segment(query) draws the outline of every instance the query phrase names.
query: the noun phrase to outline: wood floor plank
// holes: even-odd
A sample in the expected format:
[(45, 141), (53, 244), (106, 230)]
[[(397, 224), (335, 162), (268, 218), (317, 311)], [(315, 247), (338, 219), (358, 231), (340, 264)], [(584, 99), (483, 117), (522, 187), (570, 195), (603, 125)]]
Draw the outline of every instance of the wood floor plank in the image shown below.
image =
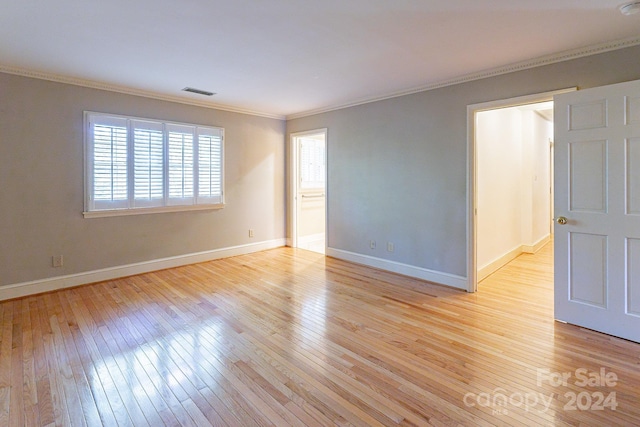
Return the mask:
[(16, 409), (24, 411), (25, 425), (40, 425), (40, 417), (37, 403), (38, 401), (36, 371), (34, 356), (35, 351), (33, 341), (34, 329), (29, 307), (29, 299), (23, 299), (22, 316), (23, 333), (22, 336), (23, 384), (23, 392), (24, 407)]
[[(102, 352), (96, 339), (99, 333), (99, 326), (95, 323), (88, 306), (77, 299), (70, 307), (78, 328), (74, 335), (75, 340), (81, 362), (93, 388), (94, 398), (104, 425), (130, 426), (132, 423), (122, 399), (115, 386), (113, 378), (105, 366), (104, 358), (109, 357), (107, 352)], [(72, 289), (72, 293), (90, 292), (89, 287)]]
[(31, 319), (31, 323), (33, 340), (33, 356), (36, 382), (37, 404), (37, 410), (39, 417), (39, 425), (47, 425), (54, 422), (53, 405), (51, 394), (51, 386), (48, 375), (48, 369), (44, 346), (43, 334), (40, 321), (42, 313), (40, 302), (43, 301), (39, 298), (35, 297), (29, 299), (29, 311)]
[(13, 325), (12, 321), (13, 315), (13, 300), (0, 304), (0, 314), (2, 317), (2, 323), (0, 329), (0, 425), (9, 425), (9, 420), (11, 400), (11, 359), (12, 353), (11, 349)]
[[(547, 245), (536, 254), (524, 254), (484, 280), (475, 295), (300, 250), (283, 248), (139, 275), (0, 303), (0, 426), (104, 425), (109, 426), (378, 426), (640, 426), (640, 344), (553, 321), (553, 245)], [(615, 384), (579, 384), (579, 372), (596, 375), (603, 371), (615, 374)], [(608, 407), (592, 408), (599, 394), (610, 397)], [(565, 374), (566, 382), (554, 383)]]
[(11, 360), (11, 399), (9, 423), (16, 425), (21, 425), (25, 424), (25, 404), (28, 405), (28, 401), (24, 399), (24, 390), (25, 381), (24, 360), (23, 343), (24, 339), (23, 335), (28, 335), (30, 331), (24, 330), (22, 322), (23, 318), (22, 313), (24, 300), (16, 300), (14, 303), (11, 350), (12, 351)]
[[(51, 327), (51, 320), (54, 316), (51, 312), (51, 294), (44, 294), (42, 301), (43, 308), (40, 312), (40, 325), (43, 332), (43, 340), (44, 356), (47, 362), (47, 379), (50, 385), (51, 400), (53, 413), (53, 418), (56, 425), (71, 425), (71, 419), (77, 419), (78, 415), (77, 406), (77, 400), (74, 400), (73, 396), (66, 396), (64, 390), (65, 377), (59, 365), (56, 355), (56, 350), (54, 338), (54, 332)], [(69, 410), (70, 407), (76, 409), (72, 414)]]
[[(189, 350), (181, 347), (175, 339), (180, 331), (173, 326), (166, 316), (176, 320), (154, 300), (154, 302), (146, 305), (138, 311), (138, 315), (142, 312), (151, 319), (155, 319), (156, 323), (154, 329), (159, 336), (156, 340), (162, 342), (162, 351), (157, 354), (157, 358), (169, 366), (170, 372), (166, 374), (171, 377), (176, 384), (172, 389), (179, 389), (186, 387), (185, 397), (181, 401), (188, 400), (190, 395), (196, 395), (197, 391), (185, 374), (182, 367), (191, 365), (188, 360), (183, 359), (184, 355), (192, 354)], [(226, 406), (232, 409), (234, 415), (241, 420), (239, 424), (244, 425), (252, 425), (256, 422), (251, 414), (254, 410), (242, 399), (223, 399)], [(203, 368), (200, 373), (206, 383), (215, 389), (223, 388), (233, 397), (237, 395), (236, 391), (229, 392), (229, 386), (223, 381), (219, 382), (214, 378), (218, 373), (212, 373), (208, 359), (201, 358), (199, 367)], [(189, 423), (185, 410), (180, 405), (171, 405), (172, 409), (183, 425)], [(172, 337), (172, 341), (167, 341), (162, 337), (166, 335)], [(221, 413), (226, 413), (225, 409), (221, 407)], [(172, 355), (168, 357), (165, 352)], [(155, 293), (151, 290), (150, 294)], [(142, 323), (146, 323), (143, 319)]]

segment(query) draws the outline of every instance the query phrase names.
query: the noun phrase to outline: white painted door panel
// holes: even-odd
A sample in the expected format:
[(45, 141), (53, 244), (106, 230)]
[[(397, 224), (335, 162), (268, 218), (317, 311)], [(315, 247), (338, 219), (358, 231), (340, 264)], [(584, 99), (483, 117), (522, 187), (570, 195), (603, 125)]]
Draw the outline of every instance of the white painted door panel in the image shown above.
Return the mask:
[(615, 85), (562, 94), (555, 97), (555, 218), (567, 217), (567, 225), (555, 224), (555, 315), (556, 319), (634, 341), (640, 342), (640, 80)]

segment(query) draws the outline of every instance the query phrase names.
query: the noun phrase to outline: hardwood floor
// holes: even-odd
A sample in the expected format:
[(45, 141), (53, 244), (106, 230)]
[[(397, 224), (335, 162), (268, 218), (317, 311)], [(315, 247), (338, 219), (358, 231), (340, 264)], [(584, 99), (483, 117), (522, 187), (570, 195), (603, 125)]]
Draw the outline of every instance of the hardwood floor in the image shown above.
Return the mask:
[[(534, 255), (524, 255), (484, 281), (475, 295), (332, 259), (310, 252), (284, 248), (126, 278), (0, 303), (0, 426), (101, 425), (329, 426), (424, 425), (442, 426), (545, 425), (573, 426), (640, 425), (640, 345), (553, 321), (552, 313), (551, 246)], [(591, 385), (582, 385), (583, 376), (592, 380)], [(595, 381), (603, 371), (607, 380)]]

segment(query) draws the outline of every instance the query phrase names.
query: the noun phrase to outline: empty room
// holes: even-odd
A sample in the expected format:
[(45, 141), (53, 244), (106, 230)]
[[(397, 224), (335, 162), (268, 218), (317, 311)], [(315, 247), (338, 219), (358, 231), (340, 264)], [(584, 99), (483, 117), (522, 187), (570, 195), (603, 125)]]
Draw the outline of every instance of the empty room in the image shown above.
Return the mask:
[(640, 423), (640, 2), (567, 0), (539, 1), (366, 0), (317, 2), (305, 0), (47, 2), (28, 0), (4, 4), (0, 17), (0, 426), (629, 426)]

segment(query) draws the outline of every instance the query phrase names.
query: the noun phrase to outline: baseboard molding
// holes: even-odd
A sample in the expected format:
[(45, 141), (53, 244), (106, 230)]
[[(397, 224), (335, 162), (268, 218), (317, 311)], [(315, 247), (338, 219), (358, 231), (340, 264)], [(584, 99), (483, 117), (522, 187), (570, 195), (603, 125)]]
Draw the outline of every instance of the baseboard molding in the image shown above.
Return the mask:
[(447, 273), (439, 272), (419, 267), (379, 258), (369, 256), (333, 248), (327, 248), (326, 255), (331, 257), (388, 271), (419, 279), (460, 289), (466, 290), (468, 286), (467, 279), (468, 278)]
[(551, 240), (551, 235), (547, 235), (531, 246), (527, 245), (523, 245), (521, 250), (525, 253), (535, 254)]
[(522, 245), (513, 249), (485, 266), (478, 269), (477, 277), (478, 283), (482, 280), (516, 258), (523, 253), (534, 254), (550, 241), (550, 235), (547, 235), (533, 245)]
[(165, 269), (223, 258), (251, 253), (284, 246), (286, 242), (284, 238), (243, 245), (171, 257), (120, 266), (39, 280), (9, 285), (0, 287), (0, 301), (32, 295), (82, 285)]
[(477, 274), (477, 281), (480, 282), (491, 274), (503, 267), (505, 265), (513, 260), (523, 253), (523, 246), (517, 246), (517, 247), (499, 257), (493, 261), (483, 267), (479, 268)]

